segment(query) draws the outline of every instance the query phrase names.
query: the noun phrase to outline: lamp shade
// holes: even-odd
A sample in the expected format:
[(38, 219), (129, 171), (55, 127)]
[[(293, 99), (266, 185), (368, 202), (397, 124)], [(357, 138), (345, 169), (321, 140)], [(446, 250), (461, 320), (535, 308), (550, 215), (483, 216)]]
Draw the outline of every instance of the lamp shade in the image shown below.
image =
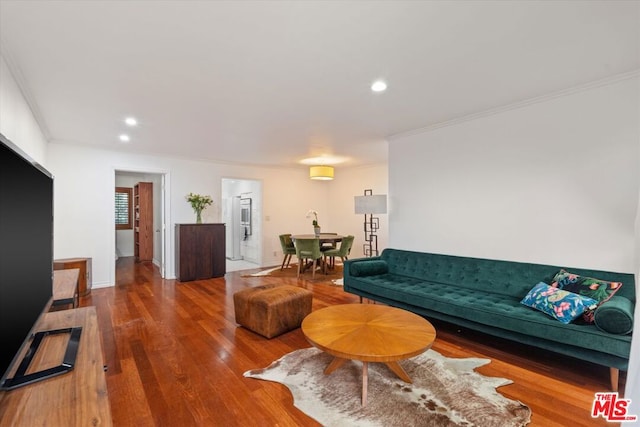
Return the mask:
[(355, 206), (355, 214), (385, 214), (387, 211), (387, 195), (367, 195), (363, 196), (354, 196)]
[(331, 166), (310, 166), (309, 178), (316, 180), (332, 180), (334, 177), (334, 168)]

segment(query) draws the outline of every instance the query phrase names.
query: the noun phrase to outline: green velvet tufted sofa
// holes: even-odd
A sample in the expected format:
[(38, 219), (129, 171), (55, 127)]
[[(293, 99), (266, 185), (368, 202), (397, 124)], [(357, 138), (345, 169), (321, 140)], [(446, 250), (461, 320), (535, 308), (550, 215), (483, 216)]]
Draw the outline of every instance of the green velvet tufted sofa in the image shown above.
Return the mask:
[[(464, 257), (390, 249), (385, 249), (379, 257), (353, 259), (344, 263), (344, 290), (359, 296), (408, 310), (429, 318), (439, 319), (468, 328), (610, 367), (612, 390), (617, 391), (619, 370), (626, 371), (628, 367), (635, 300), (634, 276), (630, 274), (526, 263)], [(623, 283), (622, 287), (608, 300), (600, 305), (595, 312), (595, 325), (578, 321), (564, 324), (544, 313), (521, 304), (523, 297), (539, 282), (549, 283), (562, 267), (582, 276)]]

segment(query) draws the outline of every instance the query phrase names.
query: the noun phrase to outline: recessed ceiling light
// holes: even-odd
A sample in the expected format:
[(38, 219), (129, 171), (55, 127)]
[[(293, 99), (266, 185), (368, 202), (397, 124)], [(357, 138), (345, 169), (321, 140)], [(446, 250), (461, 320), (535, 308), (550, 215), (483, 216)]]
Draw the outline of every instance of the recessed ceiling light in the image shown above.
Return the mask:
[(128, 117), (125, 119), (125, 123), (129, 126), (136, 126), (137, 124), (137, 120), (133, 117)]
[(380, 80), (378, 80), (374, 82), (371, 87), (371, 90), (375, 92), (381, 92), (386, 90), (387, 89), (387, 85), (384, 81)]
[(120, 136), (119, 134), (119, 138), (121, 142), (128, 142), (130, 141), (130, 137), (129, 136), (125, 134), (121, 134)]

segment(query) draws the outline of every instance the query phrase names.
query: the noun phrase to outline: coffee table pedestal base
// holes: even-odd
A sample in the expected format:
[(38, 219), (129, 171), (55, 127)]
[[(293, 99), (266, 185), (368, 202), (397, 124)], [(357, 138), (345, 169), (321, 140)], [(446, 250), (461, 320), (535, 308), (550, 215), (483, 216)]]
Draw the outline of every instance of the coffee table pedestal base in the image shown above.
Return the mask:
[[(398, 362), (393, 361), (391, 362), (381, 362), (389, 367), (390, 370), (399, 378), (405, 382), (412, 383), (412, 381), (404, 369), (400, 365)], [(363, 360), (362, 389), (362, 406), (366, 406), (368, 385), (368, 366), (369, 362)], [(335, 357), (324, 370), (324, 375), (329, 375), (350, 359)]]

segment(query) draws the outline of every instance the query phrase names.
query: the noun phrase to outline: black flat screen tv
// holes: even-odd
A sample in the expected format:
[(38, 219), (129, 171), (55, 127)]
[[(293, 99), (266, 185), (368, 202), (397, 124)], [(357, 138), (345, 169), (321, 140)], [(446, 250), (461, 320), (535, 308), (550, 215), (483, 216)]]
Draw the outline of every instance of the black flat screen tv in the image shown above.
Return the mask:
[[(16, 363), (22, 346), (31, 343), (32, 349), (29, 353), (35, 352), (38, 344), (43, 338), (42, 334), (37, 340), (33, 327), (52, 298), (53, 292), (53, 212), (54, 181), (52, 174), (32, 160), (0, 133), (0, 388), (12, 388), (38, 380), (43, 375), (26, 376), (18, 370), (18, 374), (11, 379), (7, 378), (12, 366)], [(77, 333), (71, 346), (77, 346)], [(29, 362), (22, 361), (25, 371)]]

